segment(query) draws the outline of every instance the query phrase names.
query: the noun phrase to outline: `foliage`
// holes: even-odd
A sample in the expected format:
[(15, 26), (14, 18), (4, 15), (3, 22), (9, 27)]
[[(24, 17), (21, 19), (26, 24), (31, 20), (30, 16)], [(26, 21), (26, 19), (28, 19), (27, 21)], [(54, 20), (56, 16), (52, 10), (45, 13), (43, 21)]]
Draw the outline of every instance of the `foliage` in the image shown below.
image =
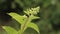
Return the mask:
[[(26, 9), (27, 8), (27, 9), (31, 7), (36, 7), (36, 6), (40, 6), (40, 12), (39, 12), (38, 16), (40, 16), (40, 20), (38, 20), (38, 23), (36, 23), (39, 26), (40, 32), (41, 34), (60, 34), (59, 32), (60, 32), (60, 31), (58, 31), (57, 32), (52, 27), (51, 23), (57, 24), (57, 25), (60, 24), (60, 0), (14, 0), (14, 2), (12, 2), (12, 4), (11, 4), (14, 9), (16, 7), (15, 3), (19, 4), (19, 6), (20, 6)], [(0, 0), (0, 5), (2, 3), (4, 4), (2, 6), (0, 6), (0, 8), (3, 7), (3, 9), (6, 8), (7, 6), (5, 6), (5, 4), (3, 3), (3, 0)], [(35, 34), (35, 32), (32, 32), (32, 29), (31, 32), (27, 31), (28, 34), (31, 34), (31, 32), (32, 32), (32, 34)], [(23, 22), (21, 20), (17, 22)], [(37, 22), (37, 20), (33, 22), (34, 23)], [(19, 8), (18, 10), (20, 12)], [(5, 2), (6, 0), (4, 0)], [(20, 17), (21, 19), (22, 17)], [(24, 17), (23, 19), (25, 19)], [(19, 17), (16, 17), (19, 18)], [(18, 19), (15, 19), (18, 20)], [(18, 24), (15, 24), (18, 25)], [(14, 14), (15, 15), (15, 14)], [(20, 15), (19, 15), (20, 16)], [(14, 22), (14, 21), (13, 21)], [(11, 24), (12, 25), (12, 24)], [(14, 26), (15, 27), (15, 26)], [(25, 32), (26, 32), (26, 31)]]
[(21, 29), (20, 27), (19, 31), (17, 31), (11, 27), (7, 26), (3, 26), (3, 30), (4, 28), (6, 30), (8, 34), (23, 34), (25, 30), (29, 27), (34, 29), (35, 30), (40, 34), (39, 29), (37, 25), (31, 22), (33, 19), (39, 19), (39, 17), (35, 16), (39, 11), (39, 7), (34, 8), (28, 9), (25, 11), (24, 9), (24, 12), (29, 16), (23, 15), (25, 16), (22, 16), (16, 13), (9, 13), (10, 17), (11, 15), (12, 17), (13, 18), (21, 24)]

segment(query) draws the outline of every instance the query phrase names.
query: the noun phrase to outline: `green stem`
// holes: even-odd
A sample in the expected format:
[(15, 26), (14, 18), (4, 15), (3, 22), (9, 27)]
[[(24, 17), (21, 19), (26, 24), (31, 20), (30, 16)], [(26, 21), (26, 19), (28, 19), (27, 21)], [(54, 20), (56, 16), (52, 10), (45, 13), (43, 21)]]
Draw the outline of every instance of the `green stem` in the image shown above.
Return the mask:
[(21, 33), (19, 34), (23, 34), (23, 33), (27, 28), (28, 23), (31, 21), (30, 18), (31, 17), (27, 17), (27, 18), (24, 24), (21, 25), (21, 30), (20, 31)]

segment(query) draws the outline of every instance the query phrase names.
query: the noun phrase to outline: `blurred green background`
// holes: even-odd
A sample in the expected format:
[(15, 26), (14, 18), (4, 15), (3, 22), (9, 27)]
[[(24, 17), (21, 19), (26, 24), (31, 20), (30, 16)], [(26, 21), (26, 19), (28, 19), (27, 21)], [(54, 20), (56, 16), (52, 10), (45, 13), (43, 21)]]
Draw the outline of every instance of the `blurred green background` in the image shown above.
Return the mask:
[[(24, 14), (22, 10), (22, 12), (19, 10), (23, 8), (23, 10), (33, 7), (41, 6), (40, 7), (40, 12), (36, 15), (40, 17), (40, 19), (31, 21), (34, 22), (39, 26), (40, 32), (42, 34), (60, 34), (60, 0), (10, 0), (11, 2), (11, 4), (10, 4), (12, 9), (15, 9), (17, 13), (21, 14), (22, 16)], [(12, 27), (18, 30), (19, 29), (19, 25), (13, 18), (11, 22), (12, 23), (3, 23), (3, 25), (11, 26)], [(0, 11), (2, 9), (6, 9), (7, 5), (7, 3), (8, 3), (10, 2), (6, 2), (9, 0), (0, 0)], [(36, 34), (38, 33), (34, 30), (30, 28), (29, 28), (23, 33), (26, 34)], [(1, 34), (5, 34), (7, 32), (3, 33), (3, 29), (0, 27), (0, 32), (2, 32)], [(20, 7), (16, 9), (17, 6), (18, 6)], [(1, 23), (1, 25), (2, 25), (2, 24)]]

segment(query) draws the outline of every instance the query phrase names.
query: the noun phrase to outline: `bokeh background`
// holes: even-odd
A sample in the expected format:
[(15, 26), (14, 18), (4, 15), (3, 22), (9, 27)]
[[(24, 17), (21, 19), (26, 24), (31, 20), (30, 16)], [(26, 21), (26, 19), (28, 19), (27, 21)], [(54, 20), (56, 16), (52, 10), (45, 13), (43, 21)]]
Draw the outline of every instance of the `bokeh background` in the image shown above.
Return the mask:
[[(40, 6), (40, 12), (36, 15), (40, 17), (40, 19), (34, 20), (32, 22), (36, 23), (38, 25), (39, 28), (39, 30), (41, 34), (60, 34), (60, 0), (0, 0), (0, 13), (1, 13), (1, 10), (7, 10), (7, 12), (6, 13), (8, 13), (8, 11), (10, 11), (11, 10), (11, 12), (15, 12), (22, 15), (24, 14), (22, 10), (27, 9), (32, 7), (37, 7), (37, 6)], [(19, 23), (17, 23), (17, 21), (14, 20), (14, 19), (11, 20), (11, 22), (7, 23), (6, 22), (3, 23), (3, 22), (0, 22), (1, 25), (7, 25), (7, 26), (10, 26), (16, 29), (16, 30), (18, 30), (20, 26)], [(27, 29), (27, 30), (24, 32), (24, 34), (39, 34), (36, 31), (30, 28)], [(0, 32), (1, 34), (6, 34), (6, 32), (0, 27)], [(5, 11), (2, 11), (5, 12)], [(8, 8), (8, 7), (10, 7)], [(10, 8), (10, 9), (9, 9)], [(13, 10), (13, 11), (12, 11)], [(0, 19), (1, 20), (1, 19)]]

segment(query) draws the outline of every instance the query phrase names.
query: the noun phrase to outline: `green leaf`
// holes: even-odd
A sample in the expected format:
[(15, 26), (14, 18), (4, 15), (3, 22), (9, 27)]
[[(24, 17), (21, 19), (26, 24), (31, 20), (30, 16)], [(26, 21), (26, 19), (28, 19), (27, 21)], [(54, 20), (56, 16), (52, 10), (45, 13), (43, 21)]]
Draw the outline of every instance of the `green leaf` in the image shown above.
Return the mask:
[(23, 24), (25, 19), (26, 19), (26, 16), (22, 16), (16, 13), (9, 13), (10, 17), (11, 15), (12, 17), (13, 18), (21, 24)]
[(41, 18), (33, 15), (32, 15), (31, 16), (32, 21), (34, 19), (38, 19)]
[(6, 30), (8, 34), (18, 34), (18, 32), (14, 29), (8, 26), (2, 26), (4, 27), (2, 28)]
[(33, 23), (29, 23), (28, 26), (28, 27), (32, 28), (38, 32), (40, 34), (39, 29), (37, 25)]

